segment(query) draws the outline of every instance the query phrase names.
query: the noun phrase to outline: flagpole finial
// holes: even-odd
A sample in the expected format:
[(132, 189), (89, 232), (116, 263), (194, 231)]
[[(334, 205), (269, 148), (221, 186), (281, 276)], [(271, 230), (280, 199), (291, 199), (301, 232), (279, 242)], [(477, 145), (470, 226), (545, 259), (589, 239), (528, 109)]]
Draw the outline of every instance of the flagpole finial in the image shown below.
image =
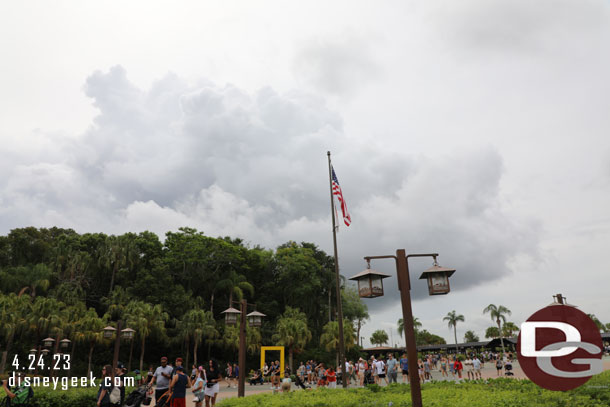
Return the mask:
[(331, 154), (331, 152), (329, 151), (327, 151), (327, 155), (330, 156)]

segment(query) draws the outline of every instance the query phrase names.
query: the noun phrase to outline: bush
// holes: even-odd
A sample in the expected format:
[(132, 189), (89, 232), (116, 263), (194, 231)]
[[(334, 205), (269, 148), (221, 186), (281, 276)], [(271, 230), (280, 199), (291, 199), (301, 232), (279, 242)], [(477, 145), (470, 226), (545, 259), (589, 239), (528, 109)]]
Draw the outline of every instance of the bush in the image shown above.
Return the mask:
[[(426, 407), (548, 407), (608, 407), (610, 399), (610, 371), (605, 371), (577, 389), (567, 392), (554, 392), (543, 389), (530, 381), (504, 378), (456, 383), (452, 382), (433, 382), (422, 385), (422, 398)], [(391, 402), (394, 407), (411, 405), (409, 385), (393, 384), (387, 387), (371, 386), (361, 389), (322, 389), (311, 391), (296, 391), (280, 395), (267, 394), (255, 395), (240, 399), (234, 398), (224, 400), (217, 405), (220, 407), (239, 407), (252, 406), (287, 407), (308, 406), (312, 407), (333, 406), (341, 407), (356, 406), (388, 406)]]

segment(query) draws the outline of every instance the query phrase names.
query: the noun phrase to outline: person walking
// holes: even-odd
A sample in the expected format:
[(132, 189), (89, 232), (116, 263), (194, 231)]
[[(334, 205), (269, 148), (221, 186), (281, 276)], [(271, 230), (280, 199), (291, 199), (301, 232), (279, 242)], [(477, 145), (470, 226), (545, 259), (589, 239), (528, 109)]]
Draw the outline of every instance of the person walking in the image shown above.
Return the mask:
[(192, 383), (190, 379), (184, 372), (184, 367), (180, 365), (176, 367), (176, 373), (173, 377), (170, 383), (170, 390), (172, 394), (171, 402), (170, 407), (186, 407), (186, 389), (192, 387)]
[(481, 362), (477, 356), (475, 355), (474, 359), (472, 361), (474, 374), (474, 378), (477, 379), (482, 379), (481, 372)]
[(398, 362), (394, 357), (392, 353), (388, 354), (388, 359), (386, 364), (387, 368), (387, 374), (389, 383), (397, 383), (398, 363)]
[(381, 356), (375, 363), (377, 369), (378, 384), (381, 385), (381, 379), (383, 379), (387, 386), (388, 380), (386, 376), (386, 369), (387, 369), (386, 365), (382, 359)]
[(98, 391), (97, 398), (97, 407), (111, 407), (110, 398), (110, 393), (114, 387), (111, 380), (112, 378), (112, 366), (107, 365), (102, 368), (102, 375), (100, 387)]
[(233, 376), (233, 370), (232, 366), (230, 362), (227, 362), (227, 365), (225, 369), (225, 380), (227, 384), (227, 388), (229, 388), (231, 387), (231, 383)]
[(219, 384), (222, 380), (222, 376), (217, 362), (213, 360), (209, 360), (208, 368), (205, 373), (207, 380), (206, 386), (204, 392), (205, 399), (205, 403), (206, 407), (215, 406), (216, 397), (220, 390), (220, 384)]
[(205, 369), (204, 371), (203, 368), (199, 368), (196, 374), (196, 379), (192, 387), (192, 391), (194, 395), (195, 407), (201, 407), (204, 400), (205, 373)]
[(440, 369), (442, 377), (448, 377), (447, 368), (447, 359), (443, 356), (440, 361)]
[(165, 356), (161, 358), (161, 366), (157, 367), (153, 375), (151, 382), (151, 386), (154, 386), (156, 383), (155, 394), (155, 401), (158, 402), (163, 394), (168, 391), (172, 372), (173, 371), (172, 367), (167, 364), (168, 360)]
[(454, 370), (457, 372), (459, 379), (462, 379), (462, 375), (463, 365), (459, 359), (457, 356), (454, 365)]
[(407, 356), (404, 352), (400, 360), (400, 365), (402, 373), (402, 382), (405, 383), (408, 381), (408, 360)]
[(326, 379), (328, 384), (328, 388), (335, 389), (336, 389), (337, 379), (336, 374), (332, 366), (331, 366), (325, 371)]

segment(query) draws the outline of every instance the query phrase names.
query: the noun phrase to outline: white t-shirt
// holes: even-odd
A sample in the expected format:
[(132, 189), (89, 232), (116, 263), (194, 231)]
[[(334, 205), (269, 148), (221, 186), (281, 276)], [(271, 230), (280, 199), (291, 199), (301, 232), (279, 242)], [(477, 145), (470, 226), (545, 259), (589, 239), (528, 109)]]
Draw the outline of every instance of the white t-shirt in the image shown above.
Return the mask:
[(481, 363), (479, 359), (477, 358), (473, 360), (472, 361), (474, 369), (480, 369), (481, 367)]
[(383, 374), (385, 373), (384, 371), (385, 365), (383, 361), (381, 360), (379, 360), (375, 362), (375, 366), (377, 371), (378, 376), (379, 374)]

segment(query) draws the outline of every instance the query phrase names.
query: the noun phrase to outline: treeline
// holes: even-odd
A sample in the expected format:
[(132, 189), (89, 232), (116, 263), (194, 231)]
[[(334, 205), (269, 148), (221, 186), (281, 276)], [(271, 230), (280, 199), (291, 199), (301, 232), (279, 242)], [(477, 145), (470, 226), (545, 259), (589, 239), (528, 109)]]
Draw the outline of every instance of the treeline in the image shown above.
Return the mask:
[[(315, 357), (319, 360), (333, 360), (336, 346), (335, 284), (333, 259), (312, 243), (287, 242), (274, 250), (248, 245), (242, 240), (228, 237), (210, 237), (192, 228), (182, 228), (177, 232), (167, 232), (163, 242), (152, 232), (128, 233), (117, 236), (100, 233), (79, 234), (70, 229), (29, 227), (12, 230), (7, 236), (0, 236), (0, 349), (2, 353), (1, 372), (16, 354), (23, 356), (47, 337), (69, 339), (74, 370), (81, 373), (108, 363), (112, 357), (112, 341), (103, 338), (102, 329), (120, 320), (135, 331), (134, 341), (122, 341), (120, 360), (131, 369), (144, 368), (157, 363), (162, 355), (187, 358), (189, 363), (198, 363), (211, 356), (221, 360), (237, 360), (238, 328), (225, 326), (223, 310), (242, 297), (265, 315), (261, 328), (248, 328), (248, 350), (253, 364), (261, 345), (286, 345), (291, 353), (304, 353), (302, 357)], [(343, 288), (343, 307), (347, 325), (346, 339), (350, 349), (356, 349), (360, 327), (368, 317), (367, 310), (355, 291)]]

